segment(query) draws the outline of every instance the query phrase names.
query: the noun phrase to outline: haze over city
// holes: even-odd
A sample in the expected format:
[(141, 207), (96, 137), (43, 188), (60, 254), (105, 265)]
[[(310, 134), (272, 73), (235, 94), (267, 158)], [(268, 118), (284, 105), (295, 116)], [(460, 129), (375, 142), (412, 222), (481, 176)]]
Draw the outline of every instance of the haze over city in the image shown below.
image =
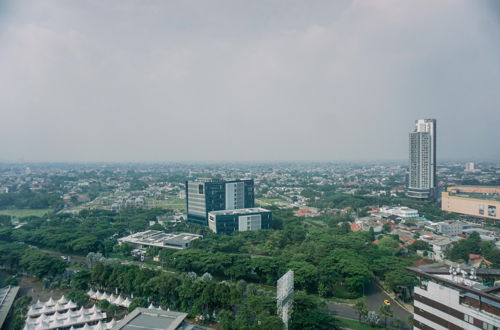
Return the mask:
[(16, 1), (0, 1), (0, 161), (152, 161), (345, 160), (406, 160), (408, 156), (408, 134), (417, 118), (437, 118), (439, 159), (500, 159), (500, 90), (500, 10), (497, 1), (206, 1)]

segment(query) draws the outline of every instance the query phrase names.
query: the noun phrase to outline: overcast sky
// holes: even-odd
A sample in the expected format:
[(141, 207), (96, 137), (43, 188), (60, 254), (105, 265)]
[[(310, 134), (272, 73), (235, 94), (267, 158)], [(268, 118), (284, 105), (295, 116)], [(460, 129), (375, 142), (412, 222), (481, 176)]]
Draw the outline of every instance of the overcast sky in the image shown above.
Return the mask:
[(408, 133), (418, 118), (436, 118), (438, 122), (438, 159), (500, 159), (500, 6), (498, 0), (414, 0), (243, 1), (228, 0), (166, 1), (128, 0), (102, 1), (0, 0), (0, 161), (48, 161), (293, 160), (406, 160), (408, 152)]

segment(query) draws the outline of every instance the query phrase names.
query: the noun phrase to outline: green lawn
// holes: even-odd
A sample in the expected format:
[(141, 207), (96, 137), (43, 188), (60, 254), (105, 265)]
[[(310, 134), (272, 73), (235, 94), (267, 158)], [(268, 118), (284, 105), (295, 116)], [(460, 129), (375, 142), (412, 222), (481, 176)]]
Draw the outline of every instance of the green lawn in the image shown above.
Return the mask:
[(357, 321), (349, 319), (339, 317), (335, 317), (339, 320), (339, 326), (343, 328), (347, 328), (359, 330), (372, 330), (375, 328), (373, 328), (369, 325), (365, 323), (361, 323)]
[(8, 215), (12, 217), (14, 219), (18, 219), (23, 217), (32, 216), (42, 216), (47, 213), (52, 211), (52, 209), (7, 209), (5, 210), (0, 210), (0, 215)]
[[(372, 328), (369, 324), (365, 323), (361, 323), (357, 321), (349, 319), (336, 316), (336, 317), (339, 321), (339, 326), (342, 328), (346, 328), (360, 330), (366, 330), (381, 329), (385, 329), (383, 326), (384, 321), (382, 320), (381, 322), (382, 326), (379, 326), (375, 328)], [(389, 328), (387, 329), (395, 329), (393, 328), (387, 327)]]
[(327, 225), (324, 221), (312, 219), (310, 218), (306, 218), (304, 221), (304, 223), (312, 226), (315, 228), (323, 228), (327, 226)]
[(278, 198), (258, 198), (257, 200), (256, 198), (256, 203), (263, 206), (273, 204), (280, 202), (282, 202), (285, 200)]
[(155, 201), (157, 202), (157, 206), (161, 208), (172, 209), (176, 209), (180, 211), (181, 212), (185, 212), (186, 210), (186, 200), (184, 199), (179, 198), (175, 196), (169, 196), (168, 195), (167, 200)]

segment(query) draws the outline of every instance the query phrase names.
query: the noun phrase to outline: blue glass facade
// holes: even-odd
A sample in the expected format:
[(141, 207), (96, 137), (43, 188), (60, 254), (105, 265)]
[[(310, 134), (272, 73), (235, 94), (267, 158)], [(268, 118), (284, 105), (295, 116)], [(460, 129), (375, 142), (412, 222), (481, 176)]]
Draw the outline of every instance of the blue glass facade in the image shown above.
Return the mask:
[(186, 195), (187, 217), (188, 221), (199, 225), (208, 226), (208, 212), (222, 210), (238, 208), (253, 208), (255, 204), (254, 199), (254, 183), (252, 179), (247, 179), (243, 180), (232, 180), (228, 181), (220, 180), (208, 180), (186, 181)]
[(236, 231), (255, 231), (263, 229), (271, 229), (272, 225), (272, 212), (268, 210), (260, 208), (252, 208), (250, 209), (245, 209), (221, 211), (213, 211), (208, 213), (208, 222), (211, 230), (216, 233), (230, 234)]

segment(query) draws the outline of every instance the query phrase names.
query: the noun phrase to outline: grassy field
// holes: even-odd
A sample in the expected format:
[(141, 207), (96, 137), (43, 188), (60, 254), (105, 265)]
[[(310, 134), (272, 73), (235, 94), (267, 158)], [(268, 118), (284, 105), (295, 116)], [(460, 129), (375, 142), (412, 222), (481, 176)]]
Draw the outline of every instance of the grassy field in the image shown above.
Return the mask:
[(261, 206), (271, 205), (279, 202), (283, 202), (285, 200), (278, 198), (260, 198), (256, 199), (256, 204), (263, 205)]
[(168, 195), (167, 200), (156, 201), (157, 205), (157, 207), (169, 209), (175, 209), (180, 211), (181, 212), (186, 212), (186, 203), (185, 199), (182, 199), (175, 196), (169, 196)]
[(306, 218), (304, 221), (305, 224), (308, 225), (312, 226), (314, 228), (322, 228), (327, 227), (327, 225), (324, 221), (311, 219), (312, 218)]
[[(361, 323), (357, 321), (345, 318), (343, 318), (336, 316), (336, 317), (339, 321), (339, 326), (343, 328), (346, 328), (360, 330), (384, 329), (384, 326), (380, 327), (380, 326), (376, 328), (371, 327), (369, 324), (365, 323)], [(389, 327), (388, 327), (388, 329), (394, 329)], [(383, 325), (383, 320), (381, 322)]]
[(53, 211), (50, 209), (7, 209), (5, 210), (0, 210), (0, 215), (8, 215), (12, 217), (14, 219), (18, 219), (23, 217), (32, 216), (42, 216), (47, 213)]

